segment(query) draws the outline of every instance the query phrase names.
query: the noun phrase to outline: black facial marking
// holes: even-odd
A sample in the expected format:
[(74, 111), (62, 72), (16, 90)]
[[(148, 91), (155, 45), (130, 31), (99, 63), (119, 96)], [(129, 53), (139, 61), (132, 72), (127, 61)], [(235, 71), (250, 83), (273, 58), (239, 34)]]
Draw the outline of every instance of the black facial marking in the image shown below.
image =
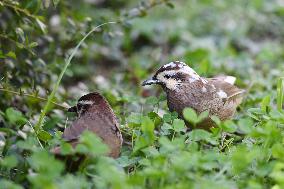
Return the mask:
[(68, 112), (76, 112), (77, 114), (77, 106), (72, 106), (74, 107), (70, 107), (68, 110)]
[(165, 74), (167, 75), (163, 76), (167, 79), (172, 78), (172, 75)]
[(165, 71), (178, 70), (182, 68), (184, 66), (186, 66), (186, 64), (182, 62), (178, 61), (173, 61), (175, 62), (172, 62), (163, 66), (158, 69), (154, 77), (155, 77), (160, 73)]
[(98, 105), (100, 102), (104, 101), (104, 99), (99, 93), (95, 92), (91, 93), (90, 93), (83, 96), (78, 100), (77, 105), (72, 107), (67, 110), (70, 112), (76, 112), (79, 117), (81, 116), (88, 111), (89, 108), (94, 105)]

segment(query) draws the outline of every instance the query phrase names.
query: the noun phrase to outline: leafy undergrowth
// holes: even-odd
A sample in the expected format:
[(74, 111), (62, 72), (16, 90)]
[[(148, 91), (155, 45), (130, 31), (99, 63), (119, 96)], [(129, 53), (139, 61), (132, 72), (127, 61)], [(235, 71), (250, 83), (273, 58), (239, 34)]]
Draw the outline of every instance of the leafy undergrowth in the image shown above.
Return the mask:
[[(253, 0), (225, 1), (149, 1), (140, 4), (126, 1), (45, 1), (33, 0), (27, 1), (5, 0), (0, 2), (0, 129), (0, 188), (129, 188), (256, 188), (284, 189), (284, 113), (283, 108), (284, 42), (283, 3), (276, 1)], [(183, 120), (178, 119), (176, 113), (169, 113), (164, 94), (158, 87), (143, 88), (139, 85), (143, 79), (151, 76), (156, 68), (173, 60), (181, 60), (186, 62), (203, 76), (209, 77), (220, 74), (236, 75), (238, 86), (248, 91), (233, 120), (222, 122), (215, 118), (217, 127), (207, 131), (196, 128), (188, 132)], [(109, 150), (93, 133), (84, 133), (81, 138), (81, 145), (75, 150), (61, 140), (62, 131), (74, 117), (65, 112), (63, 102), (74, 104), (81, 95), (94, 90), (99, 91), (107, 98), (120, 121), (120, 128), (125, 140), (118, 160), (103, 156)], [(42, 124), (37, 125), (41, 112), (60, 73), (71, 50), (93, 27), (108, 21), (119, 21), (118, 24), (102, 28), (83, 42), (62, 80), (50, 106), (46, 106)], [(49, 151), (59, 144), (62, 148), (62, 153), (72, 158), (80, 166), (75, 169), (68, 159), (58, 159)], [(185, 112), (186, 119), (194, 124), (203, 118), (188, 108)], [(74, 153), (85, 155), (89, 157), (80, 162)]]

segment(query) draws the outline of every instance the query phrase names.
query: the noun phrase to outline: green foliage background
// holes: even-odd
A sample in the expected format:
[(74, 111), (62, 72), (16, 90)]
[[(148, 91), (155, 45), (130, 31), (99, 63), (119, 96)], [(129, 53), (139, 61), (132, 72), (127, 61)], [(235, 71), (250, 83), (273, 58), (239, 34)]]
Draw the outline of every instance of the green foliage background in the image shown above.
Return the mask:
[[(284, 53), (284, 3), (280, 0), (228, 0), (182, 0), (178, 1), (162, 0), (137, 1), (107, 0), (62, 1), (58, 0), (0, 0), (0, 188), (170, 188), (270, 188), (277, 189), (284, 188), (284, 122), (283, 99)], [(164, 94), (158, 86), (144, 89), (139, 84), (146, 78), (151, 76), (158, 67), (173, 60), (180, 60), (186, 62), (203, 76), (211, 77), (222, 73), (237, 76), (237, 85), (248, 90), (248, 94), (236, 115), (234, 120), (218, 123), (218, 127), (208, 131), (196, 129), (186, 133), (183, 121), (178, 119), (175, 113), (168, 113)], [(72, 149), (60, 139), (64, 127), (69, 124), (73, 116), (66, 114), (63, 103), (73, 105), (80, 96), (94, 90), (99, 91), (106, 96), (119, 118), (125, 142), (120, 157), (116, 160), (98, 155), (106, 153), (106, 148), (96, 136), (86, 132), (82, 137), (82, 146), (77, 149)], [(114, 21), (118, 23), (103, 26), (90, 35), (82, 44), (65, 73), (51, 106), (47, 107), (47, 113), (40, 128), (35, 128), (42, 110), (67, 59), (78, 42), (94, 27), (109, 21)], [(78, 171), (72, 172), (69, 167), (52, 155), (49, 150), (60, 143), (66, 154), (82, 153), (89, 156), (80, 166)], [(187, 114), (189, 121), (197, 115), (188, 109)]]

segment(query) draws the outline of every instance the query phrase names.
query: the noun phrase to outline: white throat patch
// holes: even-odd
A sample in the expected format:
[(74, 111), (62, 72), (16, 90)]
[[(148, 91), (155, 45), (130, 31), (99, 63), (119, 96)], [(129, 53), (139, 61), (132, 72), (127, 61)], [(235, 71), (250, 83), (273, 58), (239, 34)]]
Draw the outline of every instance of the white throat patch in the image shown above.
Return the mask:
[(166, 85), (166, 89), (167, 88), (171, 90), (175, 90), (179, 88), (177, 87), (180, 86), (181, 82), (181, 80), (177, 80), (173, 78), (165, 78), (165, 75), (169, 75), (172, 76), (178, 73), (176, 72), (178, 71), (170, 70), (169, 71), (165, 71), (160, 73), (157, 75), (157, 79)]

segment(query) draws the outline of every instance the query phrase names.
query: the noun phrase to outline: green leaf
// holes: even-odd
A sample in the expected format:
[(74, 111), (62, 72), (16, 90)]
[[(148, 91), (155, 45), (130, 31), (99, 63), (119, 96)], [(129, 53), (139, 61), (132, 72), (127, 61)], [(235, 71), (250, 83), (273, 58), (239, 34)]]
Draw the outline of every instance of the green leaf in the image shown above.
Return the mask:
[(170, 114), (167, 113), (163, 115), (163, 121), (168, 123), (172, 121), (172, 117), (171, 114)]
[(283, 144), (281, 144), (277, 143), (273, 145), (272, 150), (272, 154), (274, 158), (278, 158), (282, 160), (284, 160), (284, 149)]
[(220, 118), (214, 115), (210, 117), (217, 125), (218, 126), (220, 126), (222, 122), (221, 122)]
[(44, 34), (45, 32), (46, 34), (46, 26), (40, 19), (36, 18), (36, 21), (38, 25)]
[(159, 115), (155, 112), (149, 112), (148, 114), (148, 118), (149, 116), (154, 123), (155, 127), (159, 125), (161, 125), (159, 124), (163, 121), (162, 120)]
[(71, 144), (66, 142), (63, 142), (61, 145), (61, 151), (60, 152), (64, 155), (73, 154), (74, 150)]
[(183, 132), (181, 131), (185, 132), (186, 130), (185, 124), (183, 120), (177, 119), (176, 118), (173, 122), (173, 128), (175, 132)]
[(244, 119), (240, 119), (238, 122), (238, 126), (241, 132), (245, 133), (246, 134), (251, 133), (253, 129), (253, 125), (254, 123), (252, 119), (248, 118), (242, 118)]
[(85, 154), (89, 154), (93, 156), (94, 157), (98, 155), (104, 155), (108, 153), (109, 151), (109, 150), (108, 146), (104, 143), (103, 144), (102, 139), (97, 136), (92, 132), (86, 131), (84, 131), (81, 136), (80, 139), (79, 143), (76, 147), (75, 151), (81, 153)]
[[(23, 187), (19, 185), (16, 185), (18, 184), (12, 182), (11, 180), (7, 180), (3, 178), (1, 178), (0, 182), (0, 186), (4, 189), (23, 189)], [(1, 1), (0, 3), (1, 5)]]
[(60, 182), (58, 182), (58, 186), (54, 188), (63, 189), (84, 189), (91, 188), (91, 184), (86, 181), (88, 180), (84, 177), (80, 175), (72, 175), (68, 174), (61, 178), (60, 177)]
[(132, 112), (127, 118), (126, 120), (129, 126), (136, 126), (141, 124), (142, 120), (142, 115), (138, 113), (134, 113)]
[(268, 110), (268, 109), (270, 102), (271, 97), (272, 96), (268, 95), (264, 97), (261, 103), (261, 109), (263, 112), (267, 112)]
[(38, 135), (37, 135), (39, 139), (46, 142), (50, 140), (51, 138), (52, 140), (52, 135), (49, 133), (43, 130), (39, 131)]
[(202, 112), (202, 113), (198, 115), (198, 119), (197, 122), (200, 123), (201, 122), (209, 116), (209, 111), (206, 111)]
[(11, 107), (5, 110), (7, 111), (5, 113), (6, 117), (11, 124), (19, 125), (20, 126), (26, 124), (28, 120), (25, 117), (21, 112)]
[(154, 130), (154, 124), (152, 120), (148, 117), (143, 117), (142, 120), (141, 128), (142, 132), (142, 136), (139, 136), (137, 140), (135, 142), (135, 146), (133, 151), (135, 152), (145, 147), (152, 145), (155, 139)]
[(260, 120), (262, 115), (264, 115), (264, 112), (259, 108), (251, 108), (246, 111), (248, 111), (248, 115), (252, 118), (256, 120)]
[(21, 43), (24, 43), (26, 39), (25, 40), (25, 35), (23, 29), (18, 27), (18, 29), (17, 27), (15, 31), (17, 35), (20, 39)]
[(237, 130), (237, 126), (236, 125), (233, 121), (229, 120), (225, 120), (227, 121), (223, 122), (222, 127), (222, 129), (226, 132), (232, 133), (236, 131)]
[(154, 96), (151, 96), (147, 98), (145, 103), (151, 105), (155, 105), (159, 103), (159, 99), (158, 98)]
[(175, 7), (173, 3), (169, 2), (166, 3), (166, 4), (169, 8), (173, 9)]
[(194, 110), (191, 108), (185, 108), (183, 111), (184, 118), (188, 121), (194, 125), (197, 123), (198, 123), (198, 117), (195, 111), (196, 110)]
[(188, 133), (188, 140), (195, 141), (195, 142), (200, 141), (205, 141), (217, 146), (218, 142), (212, 138), (212, 134), (204, 130), (200, 129), (194, 129), (194, 130)]
[(141, 129), (143, 133), (147, 133), (153, 136), (154, 130), (154, 124), (152, 120), (148, 117), (143, 117), (142, 120)]
[(9, 169), (13, 168), (14, 167), (18, 164), (17, 158), (14, 156), (6, 156), (5, 158), (1, 159), (0, 160), (0, 165), (5, 167)]
[(280, 122), (284, 123), (284, 112), (282, 111), (275, 110), (271, 110), (269, 113), (269, 116), (274, 119)]
[(37, 42), (33, 42), (29, 44), (28, 47), (33, 48), (39, 45), (38, 44)]
[(62, 173), (64, 169), (64, 164), (60, 161), (55, 159), (53, 155), (49, 154), (48, 152), (44, 150), (39, 150), (41, 151), (34, 152), (31, 157), (28, 158), (28, 162), (31, 168), (36, 174), (30, 174), (28, 175), (28, 179), (34, 186), (34, 188), (42, 188), (44, 183), (46, 185), (52, 186), (57, 179), (61, 179), (61, 173)]
[(11, 58), (16, 59), (16, 54), (14, 52), (10, 51), (6, 54), (6, 56)]

